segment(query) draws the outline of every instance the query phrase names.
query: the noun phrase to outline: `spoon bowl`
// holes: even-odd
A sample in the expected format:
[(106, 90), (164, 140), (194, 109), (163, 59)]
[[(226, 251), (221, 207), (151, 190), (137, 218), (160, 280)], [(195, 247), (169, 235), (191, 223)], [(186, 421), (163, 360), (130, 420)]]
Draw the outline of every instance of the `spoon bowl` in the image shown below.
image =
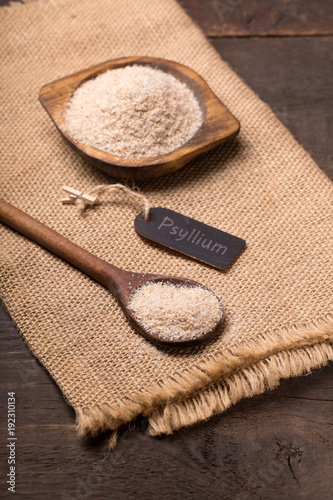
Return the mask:
[[(129, 283), (118, 291), (117, 296), (126, 317), (135, 330), (139, 332), (146, 338), (155, 344), (166, 347), (175, 348), (193, 347), (207, 342), (219, 334), (224, 320), (222, 305), (218, 297), (209, 289), (200, 283), (185, 278), (146, 273), (133, 273), (129, 272)], [(135, 291), (143, 286), (152, 283), (164, 283), (168, 285), (173, 285), (177, 287), (200, 288), (208, 291), (216, 297), (220, 304), (222, 314), (220, 320), (216, 323), (214, 328), (205, 333), (190, 339), (176, 339), (168, 340), (167, 336), (158, 336), (151, 331), (147, 331), (130, 309), (131, 298)]]
[[(185, 278), (145, 273), (135, 273), (121, 269), (97, 257), (18, 209), (4, 201), (0, 199), (0, 221), (21, 233), (30, 239), (76, 267), (91, 277), (112, 292), (118, 300), (127, 319), (136, 330), (147, 339), (157, 345), (165, 347), (178, 348), (192, 347), (207, 342), (219, 334), (223, 320), (222, 305), (216, 295), (207, 288), (199, 283)], [(151, 283), (165, 283), (177, 286), (183, 286), (191, 288), (199, 287), (210, 292), (218, 301), (221, 312), (220, 318), (209, 331), (188, 339), (170, 339), (156, 335), (143, 326), (130, 308), (131, 297), (141, 286)]]

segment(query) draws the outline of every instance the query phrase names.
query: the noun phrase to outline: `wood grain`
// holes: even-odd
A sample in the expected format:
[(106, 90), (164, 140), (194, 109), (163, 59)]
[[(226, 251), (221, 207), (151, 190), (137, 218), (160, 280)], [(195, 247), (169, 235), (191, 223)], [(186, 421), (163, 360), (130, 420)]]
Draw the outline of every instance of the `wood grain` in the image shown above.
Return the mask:
[(277, 116), (291, 132), (299, 143), (306, 149), (324, 172), (333, 180), (333, 153), (332, 148), (333, 126), (333, 89), (331, 84), (333, 77), (333, 37), (307, 38), (293, 38), (213, 39), (212, 44), (224, 60), (228, 62), (240, 77), (270, 106)]
[[(233, 116), (210, 89), (205, 81), (193, 70), (178, 63), (158, 58), (146, 57), (128, 57), (120, 59), (108, 61), (67, 76), (51, 83), (44, 85), (40, 91), (39, 99), (61, 134), (75, 151), (87, 161), (104, 172), (115, 177), (135, 179), (151, 178), (175, 171), (182, 167), (198, 155), (211, 149), (234, 137), (238, 134), (240, 127), (238, 120)], [(146, 65), (170, 74), (190, 88), (199, 102), (204, 118), (202, 125), (192, 138), (183, 145), (170, 153), (156, 157), (144, 157), (139, 159), (123, 158), (105, 152), (73, 139), (69, 132), (65, 130), (66, 121), (64, 115), (67, 108), (67, 103), (81, 83), (97, 76), (108, 70), (125, 67), (133, 64)]]
[(303, 0), (299, 1), (294, 0), (179, 0), (180, 4), (200, 27), (208, 37), (259, 36), (317, 36), (333, 34), (333, 11), (331, 2), (326, 0)]
[[(194, 427), (182, 430), (173, 436), (161, 438), (150, 438), (145, 434), (146, 420), (141, 420), (121, 437), (117, 448), (106, 461), (102, 461), (103, 443), (80, 442), (74, 433), (74, 412), (64, 401), (58, 388), (43, 368), (28, 350), (3, 308), (0, 312), (1, 351), (0, 356), (0, 443), (0, 472), (7, 471), (5, 442), (6, 434), (6, 392), (13, 390), (17, 392), (18, 444), (18, 477), (16, 498), (73, 500), (78, 499), (153, 500), (157, 499), (244, 500), (288, 499), (331, 500), (333, 488), (333, 364), (308, 376), (284, 381), (277, 390), (249, 400), (244, 400), (224, 414)], [(332, 37), (301, 38), (301, 30), (296, 26), (293, 33), (298, 37), (287, 39), (233, 39), (213, 40), (215, 47), (237, 72), (269, 105), (325, 172), (333, 179), (333, 157), (331, 141), (333, 129), (333, 89), (332, 85), (333, 47)], [(295, 24), (303, 26), (306, 9), (312, 9), (311, 25), (322, 35), (332, 14), (331, 3), (327, 1), (295, 0), (287, 2), (268, 1), (265, 6), (284, 6), (297, 12)], [(217, 17), (211, 0), (193, 0), (193, 5), (203, 10), (195, 19), (203, 25), (207, 16), (216, 21)], [(249, 4), (260, 11), (264, 3), (259, 0), (245, 0), (237, 9), (237, 16), (245, 17)], [(4, 479), (0, 476), (0, 492), (6, 499)], [(228, 27), (227, 17), (223, 29), (231, 31)]]
[[(222, 416), (216, 417), (205, 423), (181, 431), (170, 437), (151, 438), (145, 434), (147, 420), (141, 419), (121, 436), (116, 450), (104, 461), (103, 442), (86, 442), (78, 440), (74, 431), (74, 414), (70, 407), (66, 405), (58, 389), (49, 376), (27, 349), (9, 318), (2, 310), (0, 316), (3, 348), (1, 352), (1, 407), (0, 422), (1, 444), (6, 441), (6, 391), (15, 391), (17, 399), (17, 442), (18, 467), (17, 498), (74, 500), (79, 499), (178, 499), (223, 500), (281, 499), (299, 498), (328, 500), (333, 487), (333, 425), (332, 365), (309, 376), (283, 382), (279, 389), (264, 395), (243, 401)], [(0, 449), (2, 471), (6, 470), (6, 451), (3, 445)], [(0, 491), (4, 492), (4, 482), (1, 476)]]

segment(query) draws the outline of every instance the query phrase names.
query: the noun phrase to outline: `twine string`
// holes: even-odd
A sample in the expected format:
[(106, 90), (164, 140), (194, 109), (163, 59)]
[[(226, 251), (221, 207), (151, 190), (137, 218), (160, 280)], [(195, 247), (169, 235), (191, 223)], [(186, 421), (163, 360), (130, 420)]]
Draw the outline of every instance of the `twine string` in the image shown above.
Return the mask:
[(129, 198), (138, 206), (143, 209), (143, 219), (147, 221), (149, 220), (149, 216), (150, 204), (147, 197), (137, 191), (131, 189), (124, 185), (117, 183), (119, 184), (103, 185), (99, 185), (91, 189), (87, 194), (94, 197), (95, 201), (92, 203), (90, 203), (81, 197), (76, 197), (75, 204), (79, 212), (83, 212), (88, 206), (95, 205), (99, 201), (99, 197), (103, 194), (120, 193), (124, 194)]

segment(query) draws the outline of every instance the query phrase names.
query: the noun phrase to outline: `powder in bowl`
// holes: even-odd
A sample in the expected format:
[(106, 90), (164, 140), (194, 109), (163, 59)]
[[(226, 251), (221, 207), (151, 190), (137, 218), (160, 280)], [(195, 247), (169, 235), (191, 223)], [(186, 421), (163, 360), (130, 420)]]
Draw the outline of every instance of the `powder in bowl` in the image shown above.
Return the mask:
[(162, 282), (147, 283), (135, 290), (131, 297), (129, 307), (133, 312), (137, 321), (149, 332), (157, 337), (169, 340), (187, 340), (194, 339), (207, 333), (213, 330), (223, 316), (223, 312), (221, 304), (217, 296), (210, 291), (199, 286), (193, 287)]
[(63, 128), (75, 141), (79, 141), (112, 155), (128, 158), (154, 157), (167, 154), (186, 143), (199, 129), (203, 121), (203, 114), (198, 101), (191, 89), (172, 75), (161, 70), (142, 65), (131, 65), (109, 70), (83, 83), (76, 89), (68, 103), (67, 109), (64, 113), (65, 123)]

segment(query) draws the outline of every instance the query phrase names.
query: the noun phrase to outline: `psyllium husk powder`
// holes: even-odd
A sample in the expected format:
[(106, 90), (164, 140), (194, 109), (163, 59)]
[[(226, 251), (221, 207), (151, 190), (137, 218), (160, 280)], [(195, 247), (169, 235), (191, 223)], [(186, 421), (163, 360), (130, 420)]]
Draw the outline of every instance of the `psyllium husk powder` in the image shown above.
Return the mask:
[(162, 339), (173, 340), (181, 340), (194, 339), (213, 330), (222, 317), (223, 312), (219, 299), (210, 291), (199, 286), (191, 287), (183, 285), (179, 286), (169, 283), (149, 283), (149, 282), (135, 290), (130, 300), (129, 307), (133, 312), (136, 318), (147, 331)]
[[(331, 183), (268, 108), (223, 61), (177, 3), (172, 0), (82, 0), (28, 1), (1, 8), (0, 55), (3, 83), (0, 98), (2, 112), (1, 135), (2, 155), (0, 191), (3, 198), (93, 253), (119, 267), (135, 271), (185, 277), (202, 283), (221, 299), (225, 315), (223, 334), (207, 344), (182, 353), (154, 346), (130, 327), (116, 301), (108, 291), (69, 265), (7, 228), (0, 226), (0, 285), (1, 297), (32, 352), (49, 372), (75, 411), (80, 435), (95, 434), (102, 430), (115, 429), (142, 413), (149, 417), (149, 435), (168, 433), (223, 412), (241, 399), (277, 386), (281, 378), (295, 376), (325, 364), (333, 357), (332, 291), (333, 287), (333, 189)], [(248, 245), (225, 273), (147, 242), (136, 235), (133, 222), (138, 209), (120, 196), (80, 215), (75, 207), (59, 204), (64, 184), (84, 190), (103, 184), (110, 184), (110, 179), (85, 162), (66, 144), (38, 101), (39, 89), (46, 83), (101, 62), (132, 55), (158, 57), (184, 64), (199, 73), (217, 96), (242, 124), (238, 139), (200, 156), (175, 173), (135, 183), (155, 207), (168, 207), (187, 216), (245, 239)]]
[(134, 65), (110, 70), (88, 81), (78, 87), (69, 101), (65, 117), (64, 130), (68, 132), (73, 139), (87, 144), (105, 152), (125, 158), (141, 158), (168, 154), (185, 143), (192, 137), (202, 124), (203, 116), (199, 103), (191, 90), (172, 75), (161, 70), (146, 66)]

